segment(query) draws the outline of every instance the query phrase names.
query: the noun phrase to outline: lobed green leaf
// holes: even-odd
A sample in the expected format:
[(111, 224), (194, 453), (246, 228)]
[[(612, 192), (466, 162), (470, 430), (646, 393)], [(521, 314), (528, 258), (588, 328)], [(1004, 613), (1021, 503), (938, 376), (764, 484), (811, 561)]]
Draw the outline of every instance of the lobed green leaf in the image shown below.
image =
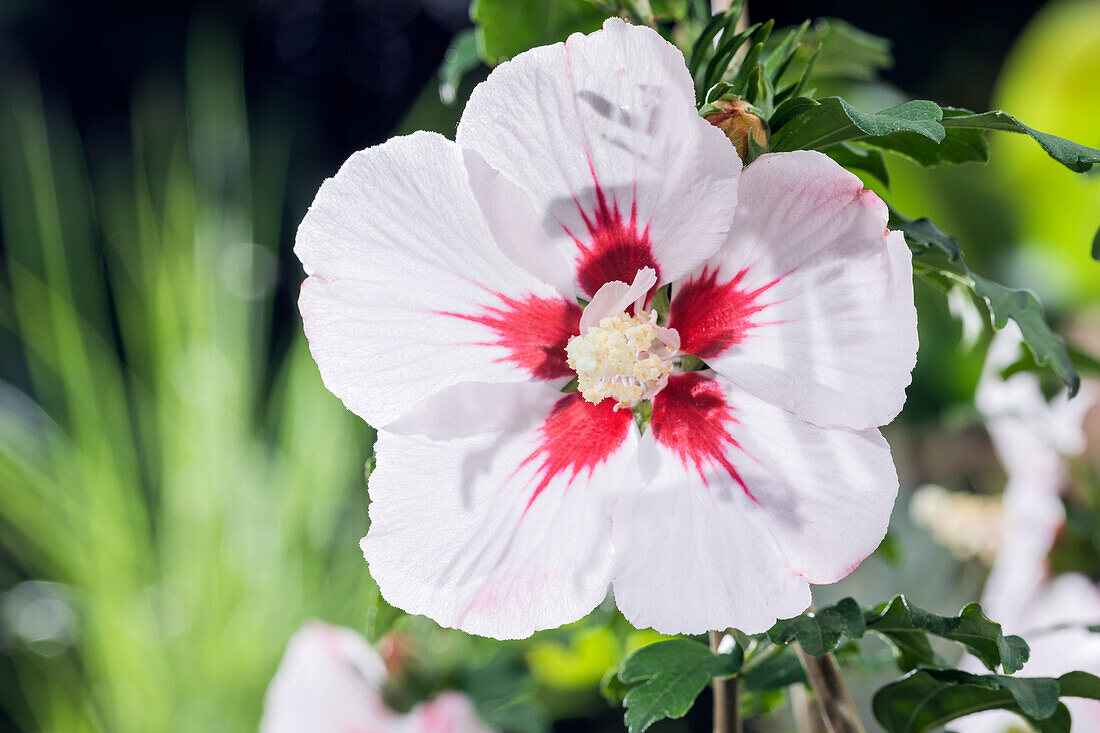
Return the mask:
[(716, 654), (707, 646), (691, 639), (672, 639), (651, 644), (636, 651), (625, 660), (618, 675), (621, 682), (628, 685), (635, 684), (625, 695), (624, 703), (626, 707), (625, 722), (629, 731), (635, 733), (645, 730), (656, 721), (666, 718), (679, 718), (686, 714), (699, 694), (713, 677), (731, 677), (739, 672), (743, 659), (743, 651), (737, 645), (731, 653)]
[(884, 637), (896, 651), (899, 669), (910, 670), (922, 665), (943, 667), (943, 662), (933, 650), (926, 635), (932, 634), (961, 644), (991, 670), (999, 665), (1009, 674), (1018, 671), (1028, 659), (1029, 651), (1023, 639), (1017, 636), (1005, 636), (1000, 625), (986, 617), (978, 603), (972, 603), (963, 608), (958, 616), (946, 617), (930, 613), (910, 604), (904, 597), (899, 595), (868, 613), (866, 619), (867, 629)]
[(910, 219), (891, 209), (889, 227), (902, 231), (913, 252), (914, 271), (942, 286), (952, 283), (964, 285), (984, 301), (989, 311), (993, 325), (999, 329), (1004, 327), (1009, 319), (1015, 321), (1020, 328), (1023, 338), (1037, 365), (1048, 367), (1066, 384), (1072, 397), (1080, 387), (1080, 377), (1074, 366), (1064, 339), (1052, 330), (1046, 321), (1042, 306), (1035, 294), (1028, 290), (1009, 288), (978, 275), (968, 268), (956, 238), (943, 230), (928, 218)]
[(805, 652), (812, 655), (819, 656), (830, 653), (838, 647), (842, 638), (857, 639), (862, 637), (866, 628), (863, 612), (853, 598), (845, 598), (833, 606), (814, 612), (807, 612), (795, 617), (777, 621), (767, 632), (769, 639), (776, 644), (786, 644), (796, 639)]
[(820, 149), (845, 141), (878, 138), (901, 132), (915, 133), (940, 144), (947, 133), (941, 124), (942, 110), (935, 103), (923, 100), (915, 100), (875, 113), (860, 111), (838, 96), (818, 100), (816, 105), (806, 110), (773, 132), (772, 148), (778, 152), (802, 149)]
[(1024, 716), (1038, 731), (1069, 731), (1069, 717), (1064, 705), (1059, 703), (1060, 688), (1058, 680), (1051, 678), (1023, 678), (1000, 675), (976, 675), (958, 670), (920, 669), (879, 689), (872, 698), (872, 711), (877, 721), (890, 733), (921, 733), (961, 717), (986, 710), (1005, 709)]
[(977, 130), (997, 130), (1025, 134), (1031, 137), (1053, 158), (1068, 168), (1076, 172), (1085, 172), (1091, 169), (1094, 164), (1100, 163), (1100, 151), (1060, 137), (1038, 131), (1021, 122), (1010, 114), (997, 110), (977, 114), (964, 110), (951, 110), (958, 113), (948, 116), (945, 109), (944, 127)]

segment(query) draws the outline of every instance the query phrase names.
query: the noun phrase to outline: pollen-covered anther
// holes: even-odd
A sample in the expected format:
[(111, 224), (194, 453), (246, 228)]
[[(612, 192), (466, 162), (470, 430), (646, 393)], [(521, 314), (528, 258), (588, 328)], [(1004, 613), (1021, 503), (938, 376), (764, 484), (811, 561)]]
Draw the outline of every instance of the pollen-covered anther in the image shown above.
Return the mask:
[(634, 316), (624, 313), (601, 319), (598, 325), (589, 327), (587, 333), (573, 337), (566, 347), (568, 365), (578, 374), (578, 388), (585, 400), (595, 404), (610, 397), (616, 401), (616, 407), (630, 407), (642, 400), (650, 399), (664, 387), (673, 368), (673, 360), (678, 351), (678, 340), (676, 332), (656, 325), (657, 312), (650, 312), (647, 317)]

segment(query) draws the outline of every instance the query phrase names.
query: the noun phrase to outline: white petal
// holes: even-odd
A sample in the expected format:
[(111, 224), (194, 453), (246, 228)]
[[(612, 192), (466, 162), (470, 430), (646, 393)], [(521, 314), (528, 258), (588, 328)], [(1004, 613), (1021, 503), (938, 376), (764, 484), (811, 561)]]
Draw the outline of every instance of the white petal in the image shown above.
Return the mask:
[(910, 253), (900, 233), (886, 233), (886, 204), (862, 187), (860, 180), (820, 153), (801, 151), (762, 156), (745, 169), (728, 241), (703, 270), (681, 285), (672, 304), (670, 326), (679, 330), (684, 347), (739, 386), (814, 423), (862, 429), (887, 424), (901, 410), (915, 361), (917, 338)]
[(558, 389), (527, 383), (499, 384), (470, 382), (447, 388), (420, 402), (401, 417), (386, 426), (387, 432), (403, 435), (421, 435), (437, 441), (483, 433), (497, 433), (522, 430), (531, 424), (535, 416), (549, 414), (563, 395)]
[(614, 582), (617, 601), (629, 620), (667, 632), (693, 632), (730, 626), (752, 633), (766, 629), (775, 619), (800, 613), (810, 602), (808, 583), (832, 583), (848, 574), (882, 541), (898, 487), (888, 447), (876, 430), (860, 432), (818, 427), (717, 379), (694, 373), (673, 377), (654, 401), (652, 423), (640, 449), (643, 474), (657, 476), (643, 492), (624, 495), (614, 508), (613, 533), (617, 562)]
[(373, 576), (388, 602), (409, 612), (427, 615), (442, 625), (497, 638), (519, 638), (581, 618), (604, 598), (610, 581), (611, 560), (608, 497), (635, 467), (636, 430), (629, 412), (584, 403), (577, 394), (562, 396), (552, 414), (534, 412), (553, 389), (544, 384), (531, 384), (530, 403), (530, 420), (523, 426), (440, 442), (421, 435), (399, 435), (381, 429), (376, 447), (377, 466), (370, 480), (370, 530), (361, 545)]
[(975, 396), (975, 405), (985, 417), (1001, 462), (1011, 475), (1031, 471), (1031, 454), (1039, 452), (1067, 456), (1079, 455), (1085, 448), (1086, 441), (1083, 429), (1084, 416), (1095, 404), (1100, 391), (1095, 383), (1084, 381), (1076, 397), (1071, 400), (1065, 388), (1048, 400), (1042, 390), (1037, 375), (1024, 371), (1014, 373), (1006, 379), (1001, 374), (1024, 354), (1022, 335), (1017, 324), (1011, 321), (992, 339)]
[(387, 730), (397, 724), (397, 716), (385, 706), (380, 692), (385, 676), (383, 661), (360, 635), (348, 629), (312, 621), (291, 637), (281, 664), (266, 693), (260, 730), (264, 733), (297, 733), (308, 730), (316, 731)]
[(464, 156), (473, 191), (497, 243), (507, 256), (540, 280), (554, 286), (561, 295), (572, 300), (576, 298), (573, 267), (563, 254), (557, 242), (546, 231), (527, 193), (490, 166), (479, 154), (471, 150), (465, 150)]
[[(303, 284), (299, 303), (310, 347), (327, 387), (353, 411), (374, 425), (384, 425), (441, 388), (465, 381), (509, 382), (570, 375), (564, 360), (564, 345), (580, 316), (576, 305), (511, 262), (497, 246), (475, 200), (459, 147), (436, 134), (418, 133), (354, 154), (334, 177), (324, 183), (299, 229), (295, 250), (311, 277)], [(554, 344), (551, 338), (563, 341), (553, 355), (542, 349)], [(556, 360), (547, 371), (544, 359)]]
[(589, 328), (597, 326), (603, 318), (617, 315), (624, 312), (631, 305), (644, 298), (648, 292), (657, 282), (656, 273), (652, 268), (643, 268), (637, 272), (631, 284), (620, 281), (607, 282), (598, 290), (583, 311), (580, 322), (580, 334), (586, 334)]
[(643, 436), (639, 450), (645, 457), (659, 456), (645, 468), (652, 480), (644, 490), (624, 493), (615, 506), (612, 523), (616, 560), (613, 580), (616, 602), (625, 617), (637, 628), (651, 627), (665, 634), (696, 634), (732, 626), (751, 634), (768, 629), (778, 618), (798, 615), (812, 603), (809, 585), (784, 564), (771, 539), (756, 523), (745, 521), (748, 501), (739, 489), (727, 485), (708, 487), (684, 473), (677, 459), (658, 447), (650, 432)]
[(664, 282), (682, 277), (716, 250), (729, 226), (741, 164), (729, 140), (696, 113), (693, 84), (680, 52), (649, 28), (633, 26), (613, 18), (601, 30), (586, 36), (575, 34), (564, 43), (532, 49), (497, 67), (472, 94), (458, 127), (457, 143), (481, 154), (492, 166), (528, 192), (548, 231), (577, 264), (580, 290), (590, 297), (603, 283), (614, 280), (629, 282), (640, 267), (655, 266)]

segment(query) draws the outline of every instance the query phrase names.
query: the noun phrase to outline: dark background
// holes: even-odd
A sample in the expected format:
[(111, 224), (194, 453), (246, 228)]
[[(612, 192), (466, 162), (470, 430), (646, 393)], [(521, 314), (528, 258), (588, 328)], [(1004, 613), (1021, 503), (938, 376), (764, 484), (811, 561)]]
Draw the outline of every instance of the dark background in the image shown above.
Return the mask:
[[(53, 0), (0, 0), (0, 65), (37, 74), (47, 100), (62, 101), (70, 107), (93, 158), (108, 146), (128, 146), (130, 105), (134, 88), (150, 80), (177, 79), (182, 84), (188, 35), (193, 24), (218, 22), (242, 42), (249, 113), (277, 112), (291, 122), (295, 132), (290, 203), (302, 205), (315, 190), (320, 179), (336, 170), (350, 152), (385, 140), (424, 86), (432, 81), (452, 34), (469, 24), (465, 0), (330, 0), (322, 2), (279, 0), (251, 4), (206, 2), (65, 3)], [(994, 13), (981, 3), (818, 2), (781, 0), (750, 5), (752, 17), (773, 16), (780, 27), (823, 16), (838, 16), (870, 32), (893, 39), (896, 64), (885, 78), (912, 95), (958, 106), (986, 108), (998, 69), (1014, 38), (1042, 3), (999, 2)], [(968, 75), (951, 72), (966, 67)]]

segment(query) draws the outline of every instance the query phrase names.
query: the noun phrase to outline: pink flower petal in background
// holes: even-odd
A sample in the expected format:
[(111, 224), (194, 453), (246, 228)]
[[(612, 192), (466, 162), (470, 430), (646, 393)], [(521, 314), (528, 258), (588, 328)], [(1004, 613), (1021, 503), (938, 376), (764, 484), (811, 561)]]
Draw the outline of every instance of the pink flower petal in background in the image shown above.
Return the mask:
[(336, 627), (315, 621), (306, 625), (291, 638), (280, 666), (267, 691), (260, 728), (261, 733), (444, 733), (488, 733), (492, 730), (479, 718), (469, 698), (457, 692), (444, 692), (432, 700), (419, 704), (406, 714), (395, 712), (385, 704), (381, 692), (387, 674), (381, 657), (360, 635), (346, 628)]

